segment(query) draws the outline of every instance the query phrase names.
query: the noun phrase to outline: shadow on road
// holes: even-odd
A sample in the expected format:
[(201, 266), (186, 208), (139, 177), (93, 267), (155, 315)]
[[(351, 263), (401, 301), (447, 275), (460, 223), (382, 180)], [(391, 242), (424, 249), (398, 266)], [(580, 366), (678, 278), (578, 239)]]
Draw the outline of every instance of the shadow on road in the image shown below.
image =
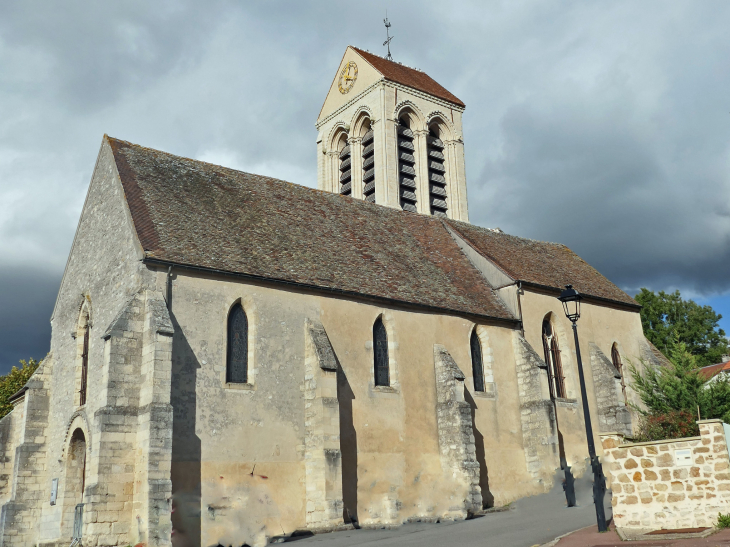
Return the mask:
[[(380, 546), (396, 545), (400, 547), (441, 547), (445, 545), (473, 546), (526, 547), (540, 545), (568, 532), (594, 524), (596, 520), (592, 497), (592, 475), (588, 473), (575, 481), (577, 507), (567, 508), (562, 487), (563, 472), (559, 470), (554, 486), (549, 493), (521, 499), (513, 503), (508, 511), (487, 514), (483, 517), (466, 521), (434, 523), (410, 523), (393, 530), (355, 530), (316, 535), (296, 542), (299, 547), (309, 544), (318, 544), (328, 547), (346, 547), (358, 545), (376, 544)], [(604, 501), (607, 519), (611, 517), (610, 491)]]

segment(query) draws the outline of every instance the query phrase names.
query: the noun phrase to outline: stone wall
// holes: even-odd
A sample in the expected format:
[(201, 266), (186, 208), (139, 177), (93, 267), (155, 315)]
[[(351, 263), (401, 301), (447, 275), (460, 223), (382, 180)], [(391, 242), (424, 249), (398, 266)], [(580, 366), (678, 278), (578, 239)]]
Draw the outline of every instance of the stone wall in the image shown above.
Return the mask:
[(704, 420), (699, 422), (700, 437), (696, 437), (647, 443), (624, 443), (624, 436), (619, 434), (601, 435), (604, 452), (604, 468), (609, 471), (610, 486), (613, 492), (613, 512), (616, 528), (636, 533), (662, 529), (676, 529), (714, 526), (718, 513), (730, 513), (730, 461), (722, 422), (718, 420)]

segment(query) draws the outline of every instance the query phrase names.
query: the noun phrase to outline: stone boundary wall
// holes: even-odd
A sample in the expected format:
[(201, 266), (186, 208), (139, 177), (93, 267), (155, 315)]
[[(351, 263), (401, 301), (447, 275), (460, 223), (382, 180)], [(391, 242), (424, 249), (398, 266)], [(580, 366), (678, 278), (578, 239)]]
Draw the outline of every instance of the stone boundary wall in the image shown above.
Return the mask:
[(607, 469), (613, 493), (612, 505), (615, 525), (620, 529), (638, 533), (662, 529), (674, 529), (715, 526), (718, 513), (730, 513), (730, 462), (722, 420), (703, 420), (698, 422), (700, 430), (700, 437), (641, 443), (626, 443), (623, 435), (615, 433), (602, 435), (601, 439), (604, 452), (604, 469)]

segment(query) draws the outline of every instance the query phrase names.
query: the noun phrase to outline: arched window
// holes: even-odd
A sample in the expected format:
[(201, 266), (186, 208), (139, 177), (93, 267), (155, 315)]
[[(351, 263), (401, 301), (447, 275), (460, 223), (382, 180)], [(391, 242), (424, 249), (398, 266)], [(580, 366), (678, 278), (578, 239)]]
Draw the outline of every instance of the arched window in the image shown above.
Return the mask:
[(612, 360), (613, 364), (620, 376), (620, 383), (625, 404), (628, 405), (628, 401), (627, 396), (622, 363), (620, 355), (617, 344), (615, 342), (612, 347)]
[(373, 325), (374, 368), (375, 386), (390, 386), (389, 369), (388, 340), (386, 329), (380, 316)]
[(240, 303), (238, 303), (231, 309), (228, 320), (228, 343), (227, 347), (226, 380), (229, 383), (248, 383), (248, 321), (245, 313)]
[(474, 391), (481, 392), (485, 391), (482, 353), (481, 344), (476, 332), (476, 328), (472, 332), (470, 341), (472, 368), (474, 387)]
[(417, 212), (416, 204), (417, 200), (416, 193), (416, 180), (414, 135), (410, 128), (410, 122), (407, 115), (403, 115), (396, 126), (397, 131), (398, 151), (399, 181), (399, 189), (400, 203), (403, 210), (413, 212)]
[(565, 380), (563, 374), (557, 337), (550, 321), (547, 317), (543, 322), (542, 327), (542, 333), (545, 359), (548, 369), (550, 392), (551, 398), (565, 398), (566, 394), (565, 385)]
[(363, 128), (365, 132), (362, 139), (362, 158), (363, 162), (362, 166), (363, 172), (363, 196), (365, 200), (370, 202), (375, 203), (375, 165), (374, 142), (374, 133), (368, 120)]
[(445, 217), (447, 209), (446, 176), (444, 149), (444, 145), (440, 137), (440, 129), (435, 125), (430, 128), (427, 138), (428, 165), (430, 196), (430, 210), (432, 215)]
[(81, 382), (79, 396), (80, 394), (80, 404), (81, 406), (85, 405), (87, 397), (88, 375), (89, 336), (89, 330), (88, 319), (84, 327), (83, 338), (83, 344), (81, 358)]
[(351, 174), (351, 148), (347, 141), (347, 134), (343, 133), (340, 138), (338, 146), (339, 148), (339, 170), (340, 194), (345, 195), (351, 195), (352, 191)]

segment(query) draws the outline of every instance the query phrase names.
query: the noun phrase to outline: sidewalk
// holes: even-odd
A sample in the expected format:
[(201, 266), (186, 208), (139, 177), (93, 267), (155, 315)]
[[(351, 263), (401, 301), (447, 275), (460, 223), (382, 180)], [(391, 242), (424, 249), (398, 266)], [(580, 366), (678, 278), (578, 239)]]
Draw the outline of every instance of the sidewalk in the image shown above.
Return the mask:
[(562, 538), (555, 544), (546, 544), (558, 547), (625, 547), (629, 546), (646, 547), (730, 547), (730, 529), (723, 530), (704, 538), (670, 539), (663, 539), (659, 536), (652, 540), (622, 541), (615, 531), (612, 524), (607, 533), (598, 533), (596, 524), (576, 531)]

